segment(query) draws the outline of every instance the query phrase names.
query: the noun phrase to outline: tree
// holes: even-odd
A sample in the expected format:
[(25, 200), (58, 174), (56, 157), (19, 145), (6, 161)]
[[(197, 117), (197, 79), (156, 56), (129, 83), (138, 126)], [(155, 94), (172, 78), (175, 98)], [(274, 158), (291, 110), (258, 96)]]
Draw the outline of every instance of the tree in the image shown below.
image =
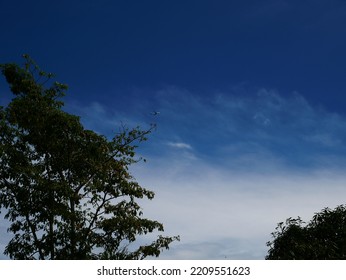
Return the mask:
[(146, 140), (153, 127), (147, 130), (122, 128), (111, 140), (90, 130), (85, 130), (78, 117), (61, 110), (64, 104), (61, 100), (68, 86), (57, 82), (50, 82), (53, 75), (41, 71), (31, 58), (25, 54), (25, 63), (22, 68), (16, 64), (1, 64), (0, 68), (9, 85), (14, 97), (7, 107), (0, 107), (0, 209), (6, 210), (5, 218), (11, 222), (9, 229), (14, 235), (5, 249), (4, 253), (13, 259), (142, 259), (148, 256), (158, 256), (163, 249), (169, 249), (169, 244), (180, 237), (164, 237), (160, 235), (150, 244), (140, 246), (136, 241), (140, 235), (164, 230), (163, 225), (157, 221), (145, 219), (137, 200), (146, 198), (150, 200), (154, 198), (154, 193), (140, 186), (129, 172), (129, 166), (142, 159), (135, 157), (135, 150), (139, 143)]
[(272, 260), (282, 259), (287, 260), (297, 259), (304, 260), (342, 260), (346, 259), (346, 205), (339, 205), (333, 210), (325, 208), (320, 212), (315, 214), (309, 223), (304, 226), (305, 223), (299, 218), (295, 219), (290, 218), (286, 220), (285, 225), (282, 221), (276, 228), (276, 231), (272, 233), (274, 240), (267, 242), (267, 244), (270, 248), (265, 259)]

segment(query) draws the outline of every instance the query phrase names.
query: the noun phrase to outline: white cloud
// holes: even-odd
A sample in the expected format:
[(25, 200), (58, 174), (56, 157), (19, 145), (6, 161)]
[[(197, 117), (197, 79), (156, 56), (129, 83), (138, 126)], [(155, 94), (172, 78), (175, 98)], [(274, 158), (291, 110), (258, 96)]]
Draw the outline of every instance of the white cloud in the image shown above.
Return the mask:
[(167, 144), (172, 147), (174, 148), (181, 149), (192, 149), (191, 145), (186, 143), (180, 142), (168, 142)]
[[(267, 250), (265, 243), (271, 239), (270, 233), (275, 229), (277, 223), (283, 221), (287, 218), (299, 216), (308, 221), (314, 213), (327, 206), (332, 208), (344, 202), (346, 177), (341, 173), (330, 171), (316, 171), (312, 174), (289, 173), (285, 170), (273, 174), (235, 173), (226, 169), (216, 169), (211, 165), (206, 165), (200, 162), (183, 169), (176, 168), (167, 162), (162, 162), (158, 165), (134, 170), (137, 178), (142, 184), (156, 192), (155, 200), (143, 204), (145, 215), (163, 222), (166, 230), (165, 234), (172, 235), (181, 234), (181, 242), (172, 245), (172, 250), (163, 254), (162, 258), (218, 258), (227, 251), (227, 258), (252, 258), (263, 259)], [(175, 169), (177, 172), (166, 172), (168, 168)], [(147, 177), (150, 172), (151, 176)]]

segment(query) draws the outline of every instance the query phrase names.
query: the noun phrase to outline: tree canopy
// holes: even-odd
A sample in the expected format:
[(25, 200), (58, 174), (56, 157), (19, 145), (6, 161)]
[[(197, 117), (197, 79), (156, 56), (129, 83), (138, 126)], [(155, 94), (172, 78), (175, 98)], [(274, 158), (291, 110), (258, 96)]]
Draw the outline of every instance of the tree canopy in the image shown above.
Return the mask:
[(276, 260), (280, 259), (287, 260), (342, 260), (346, 259), (346, 205), (339, 205), (333, 210), (329, 208), (325, 208), (320, 212), (315, 214), (309, 223), (303, 222), (300, 217), (294, 219), (289, 217), (284, 224), (282, 221), (276, 228), (276, 231), (272, 233), (274, 240), (267, 242), (267, 244), (270, 248), (266, 257), (269, 260)]
[(163, 249), (168, 249), (171, 242), (178, 240), (179, 236), (169, 237), (158, 235), (152, 243), (144, 245), (138, 245), (138, 236), (164, 230), (162, 223), (144, 218), (138, 199), (154, 199), (154, 193), (138, 184), (129, 171), (129, 166), (139, 161), (135, 153), (138, 144), (146, 140), (153, 127), (146, 130), (122, 128), (111, 140), (83, 127), (79, 117), (63, 111), (64, 104), (61, 100), (67, 89), (66, 85), (52, 81), (53, 75), (42, 71), (29, 56), (24, 55), (25, 62), (22, 67), (14, 63), (1, 64), (0, 68), (14, 96), (9, 105), (0, 107), (0, 209), (7, 211), (4, 217), (10, 221), (9, 231), (14, 235), (3, 252), (13, 259), (142, 259), (148, 256), (158, 256)]

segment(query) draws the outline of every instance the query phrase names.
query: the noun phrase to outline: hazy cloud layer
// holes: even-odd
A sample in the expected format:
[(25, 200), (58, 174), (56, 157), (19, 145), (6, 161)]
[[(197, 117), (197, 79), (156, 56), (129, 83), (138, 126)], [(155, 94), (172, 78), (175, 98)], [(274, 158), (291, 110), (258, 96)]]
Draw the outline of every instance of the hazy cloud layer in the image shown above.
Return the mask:
[[(167, 235), (181, 234), (181, 242), (173, 246), (172, 250), (163, 254), (163, 258), (210, 258), (219, 258), (223, 255), (228, 258), (263, 259), (267, 249), (265, 243), (271, 238), (270, 234), (278, 222), (283, 221), (287, 218), (300, 216), (305, 220), (309, 220), (314, 213), (327, 206), (332, 208), (344, 202), (346, 177), (339, 173), (331, 171), (327, 172), (317, 171), (313, 174), (306, 175), (291, 173), (286, 169), (286, 174), (254, 174), (253, 171), (239, 173), (235, 173), (226, 169), (215, 168), (211, 165), (195, 164), (174, 164), (161, 160), (160, 167), (151, 162), (146, 166), (140, 166), (134, 169), (137, 179), (145, 186), (155, 191), (157, 197), (152, 201), (142, 203), (146, 215), (164, 222)], [(212, 248), (219, 248), (215, 251), (208, 251)]]

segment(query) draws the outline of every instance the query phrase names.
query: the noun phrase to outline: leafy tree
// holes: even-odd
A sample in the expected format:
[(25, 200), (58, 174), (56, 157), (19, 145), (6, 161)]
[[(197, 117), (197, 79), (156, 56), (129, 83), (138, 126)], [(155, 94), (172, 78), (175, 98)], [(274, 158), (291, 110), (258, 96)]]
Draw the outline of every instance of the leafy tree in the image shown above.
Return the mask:
[(137, 200), (145, 198), (152, 200), (155, 193), (140, 186), (129, 172), (129, 166), (142, 159), (135, 157), (135, 149), (140, 142), (145, 141), (153, 126), (146, 130), (124, 128), (111, 140), (92, 131), (84, 129), (78, 117), (61, 110), (64, 104), (61, 100), (68, 86), (57, 82), (51, 83), (52, 74), (42, 72), (29, 56), (25, 55), (25, 63), (23, 67), (13, 64), (1, 64), (0, 68), (9, 85), (14, 97), (7, 107), (0, 107), (0, 209), (6, 210), (5, 218), (12, 222), (8, 230), (13, 233), (13, 237), (5, 249), (5, 254), (14, 259), (142, 259), (148, 256), (158, 256), (163, 249), (168, 249), (170, 243), (180, 238), (158, 236), (152, 243), (140, 246), (136, 240), (141, 235), (164, 230), (163, 225), (157, 221), (145, 219)]
[(274, 240), (267, 242), (267, 244), (270, 248), (265, 259), (272, 260), (282, 259), (287, 260), (299, 259), (302, 260), (341, 260), (346, 259), (346, 205), (339, 205), (333, 210), (325, 208), (320, 212), (315, 214), (309, 223), (304, 226), (305, 223), (299, 218), (295, 219), (290, 218), (286, 220), (285, 225), (282, 221), (276, 228), (276, 231), (272, 233)]

